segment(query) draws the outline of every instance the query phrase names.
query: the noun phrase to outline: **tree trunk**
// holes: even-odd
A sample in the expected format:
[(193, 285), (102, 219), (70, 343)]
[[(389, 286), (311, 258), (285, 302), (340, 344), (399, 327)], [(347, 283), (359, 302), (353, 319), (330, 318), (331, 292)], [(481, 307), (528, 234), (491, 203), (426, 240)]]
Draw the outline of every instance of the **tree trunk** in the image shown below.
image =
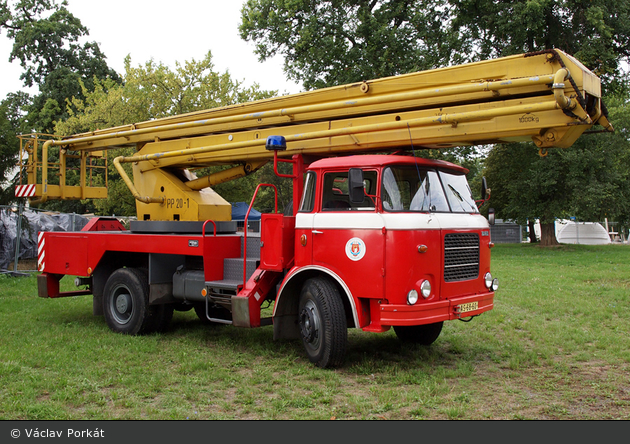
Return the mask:
[(528, 221), (529, 233), (528, 232), (530, 243), (534, 243), (538, 242), (535, 231), (535, 222), (534, 220), (530, 220)]
[(541, 246), (545, 247), (550, 246), (554, 246), (559, 245), (555, 235), (555, 222), (541, 224)]

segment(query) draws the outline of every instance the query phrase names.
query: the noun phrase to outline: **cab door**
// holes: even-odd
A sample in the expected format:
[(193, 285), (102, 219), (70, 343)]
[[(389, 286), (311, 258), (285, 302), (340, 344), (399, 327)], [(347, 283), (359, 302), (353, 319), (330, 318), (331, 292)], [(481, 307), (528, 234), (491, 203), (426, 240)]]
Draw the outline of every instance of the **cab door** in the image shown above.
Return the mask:
[(313, 265), (320, 266), (338, 275), (348, 287), (354, 297), (366, 297), (379, 298), (384, 296), (385, 259), (385, 235), (383, 218), (376, 212), (375, 197), (377, 175), (376, 171), (364, 171), (365, 197), (362, 203), (352, 203), (349, 198), (348, 179), (348, 170), (344, 171), (328, 172), (323, 174), (322, 181), (320, 209), (314, 214), (311, 235)]

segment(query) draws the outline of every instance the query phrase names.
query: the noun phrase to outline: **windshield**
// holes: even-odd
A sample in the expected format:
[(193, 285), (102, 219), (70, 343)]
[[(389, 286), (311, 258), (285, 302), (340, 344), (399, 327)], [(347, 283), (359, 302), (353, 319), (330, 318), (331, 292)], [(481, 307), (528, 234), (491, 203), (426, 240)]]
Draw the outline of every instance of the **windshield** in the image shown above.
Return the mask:
[(381, 196), (384, 211), (452, 212), (478, 212), (477, 208), (467, 183), (465, 176), (447, 172), (428, 169), (421, 169), (413, 167), (388, 167), (383, 172)]
[(468, 183), (464, 174), (454, 174), (441, 171), (439, 172), (452, 212), (478, 213), (478, 210)]

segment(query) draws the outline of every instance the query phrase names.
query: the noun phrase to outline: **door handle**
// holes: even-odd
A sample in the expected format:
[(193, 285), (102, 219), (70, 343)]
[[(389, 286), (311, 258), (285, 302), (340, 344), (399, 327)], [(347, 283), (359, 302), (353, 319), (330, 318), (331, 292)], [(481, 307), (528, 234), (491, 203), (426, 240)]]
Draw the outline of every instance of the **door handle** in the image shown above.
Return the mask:
[(312, 234), (323, 234), (323, 232), (321, 231), (316, 230), (312, 230)]

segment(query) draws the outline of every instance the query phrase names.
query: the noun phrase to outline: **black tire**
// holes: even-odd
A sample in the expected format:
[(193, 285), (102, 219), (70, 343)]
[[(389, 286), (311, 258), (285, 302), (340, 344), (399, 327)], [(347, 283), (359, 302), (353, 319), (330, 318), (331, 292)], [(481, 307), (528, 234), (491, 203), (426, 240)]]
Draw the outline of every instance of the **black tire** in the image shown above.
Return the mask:
[(324, 278), (312, 278), (305, 282), (300, 295), (298, 313), (298, 321), (303, 344), (310, 361), (322, 368), (329, 368), (336, 367), (342, 364), (346, 352), (347, 342), (347, 324), (343, 304), (337, 288), (328, 280)]
[(159, 316), (162, 306), (149, 306), (148, 300), (149, 292), (148, 280), (145, 272), (135, 268), (121, 268), (112, 273), (105, 284), (103, 298), (103, 313), (108, 326), (113, 332), (133, 335), (146, 334), (155, 330), (159, 321)]
[(414, 326), (394, 326), (394, 330), (399, 339), (404, 342), (413, 343), (427, 346), (432, 344), (439, 336), (443, 326), (443, 322), (436, 323)]
[[(204, 325), (214, 326), (225, 325), (227, 324), (210, 321), (206, 313), (206, 302), (198, 302), (194, 304), (194, 310), (198, 317)], [(208, 309), (208, 313), (210, 317), (220, 319), (231, 320), (231, 315), (230, 311), (223, 307), (211, 306)]]

